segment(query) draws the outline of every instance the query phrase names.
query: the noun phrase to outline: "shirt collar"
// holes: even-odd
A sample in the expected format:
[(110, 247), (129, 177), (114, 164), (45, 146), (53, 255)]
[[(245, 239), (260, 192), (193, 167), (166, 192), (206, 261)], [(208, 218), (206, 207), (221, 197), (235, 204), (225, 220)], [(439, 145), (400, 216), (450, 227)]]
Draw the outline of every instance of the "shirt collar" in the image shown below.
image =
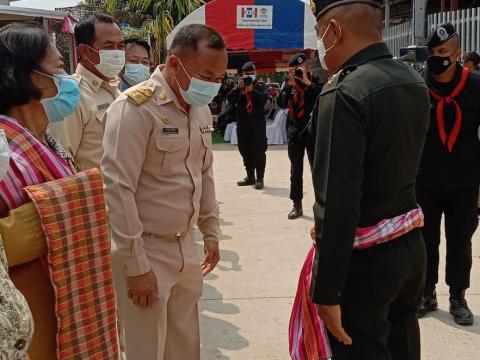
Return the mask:
[(76, 71), (77, 74), (80, 75), (83, 80), (87, 82), (92, 89), (96, 92), (102, 87), (111, 92), (115, 92), (118, 87), (120, 82), (118, 78), (115, 78), (108, 82), (105, 81), (84, 67), (80, 64), (78, 64)]
[(153, 80), (156, 88), (156, 104), (162, 105), (170, 102), (174, 102), (174, 103), (178, 109), (185, 113), (187, 113), (180, 104), (178, 100), (176, 95), (167, 82), (164, 77), (162, 71), (165, 67), (165, 65), (159, 65), (156, 69), (152, 75), (151, 79)]
[(358, 66), (372, 60), (382, 58), (393, 58), (391, 53), (387, 46), (384, 42), (380, 42), (369, 46), (366, 48), (360, 51), (348, 60), (340, 69), (343, 69), (350, 66)]

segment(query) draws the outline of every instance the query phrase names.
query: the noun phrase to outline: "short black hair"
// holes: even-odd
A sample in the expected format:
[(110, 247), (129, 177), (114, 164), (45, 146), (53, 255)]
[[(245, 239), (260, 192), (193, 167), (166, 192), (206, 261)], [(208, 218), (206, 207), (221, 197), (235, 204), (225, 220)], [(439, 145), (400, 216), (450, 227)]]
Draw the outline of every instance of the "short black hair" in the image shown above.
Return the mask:
[(0, 29), (0, 114), (4, 114), (9, 111), (12, 107), (26, 104), (32, 99), (41, 100), (41, 91), (33, 85), (30, 77), (33, 70), (40, 70), (40, 64), (45, 57), (51, 43), (47, 33), (41, 24), (34, 22), (15, 22), (5, 26)]
[(480, 63), (480, 55), (476, 52), (472, 51), (465, 53), (465, 54), (463, 58), (464, 61), (469, 61), (473, 62), (474, 66), (477, 67)]
[(221, 34), (214, 29), (205, 25), (199, 24), (183, 25), (175, 35), (170, 48), (170, 52), (177, 50), (189, 50), (198, 51), (198, 43), (203, 40), (208, 41), (207, 46), (209, 48), (218, 50), (222, 50), (226, 48), (225, 42)]
[(150, 56), (151, 49), (150, 46), (146, 41), (142, 39), (137, 36), (132, 36), (125, 38), (124, 42), (125, 46), (126, 49), (128, 45), (137, 45), (143, 47), (147, 51), (149, 58)]
[(90, 12), (76, 25), (74, 30), (75, 34), (75, 38), (77, 46), (81, 44), (92, 46), (95, 40), (95, 24), (100, 22), (101, 23), (116, 24), (114, 18), (109, 15), (97, 12)]

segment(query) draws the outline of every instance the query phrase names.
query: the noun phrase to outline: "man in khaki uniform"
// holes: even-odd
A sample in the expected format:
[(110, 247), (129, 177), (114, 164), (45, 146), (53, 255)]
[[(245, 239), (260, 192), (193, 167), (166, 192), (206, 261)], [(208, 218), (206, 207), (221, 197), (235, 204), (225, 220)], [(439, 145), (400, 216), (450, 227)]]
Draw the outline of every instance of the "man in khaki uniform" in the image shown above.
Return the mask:
[(75, 112), (66, 118), (64, 122), (52, 125), (51, 130), (68, 152), (72, 154), (79, 169), (83, 170), (94, 167), (99, 168), (103, 152), (103, 117), (106, 110), (120, 93), (118, 88), (119, 82), (117, 75), (122, 69), (125, 59), (123, 34), (113, 18), (105, 14), (92, 13), (75, 26), (75, 34), (81, 60), (76, 70), (75, 77), (79, 83), (81, 95), (80, 101)]
[[(113, 252), (114, 273), (119, 307), (119, 316), (127, 360), (198, 360), (200, 356), (199, 328), (197, 303), (202, 293), (202, 276), (214, 269), (219, 260), (219, 210), (215, 195), (212, 163), (213, 157), (211, 141), (212, 119), (208, 104), (217, 93), (226, 71), (227, 59), (224, 39), (214, 30), (203, 25), (189, 25), (181, 29), (175, 37), (165, 66), (157, 68), (151, 79), (128, 90), (117, 98), (107, 111), (102, 168), (104, 174), (112, 235), (116, 248)], [(198, 262), (192, 230), (196, 223), (203, 234), (205, 257), (202, 263)]]

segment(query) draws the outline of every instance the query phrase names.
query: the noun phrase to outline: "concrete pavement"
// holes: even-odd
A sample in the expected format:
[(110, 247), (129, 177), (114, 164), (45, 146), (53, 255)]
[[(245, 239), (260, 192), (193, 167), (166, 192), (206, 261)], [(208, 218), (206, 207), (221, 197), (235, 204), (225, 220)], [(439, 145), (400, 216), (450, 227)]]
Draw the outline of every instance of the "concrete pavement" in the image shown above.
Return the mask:
[[(313, 223), (313, 193), (309, 171), (305, 171), (305, 183), (304, 218), (292, 221), (286, 219), (291, 207), (289, 196), (289, 162), (285, 145), (269, 148), (265, 190), (258, 191), (249, 187), (239, 188), (234, 183), (245, 176), (240, 156), (236, 148), (228, 144), (215, 145), (215, 170), (218, 198), (221, 204), (222, 247), (222, 260), (217, 268), (205, 281), (204, 294), (200, 304), (202, 360), (288, 360), (288, 322), (301, 266), (311, 242), (308, 232)], [(453, 322), (448, 311), (448, 290), (443, 283), (438, 288), (440, 309), (430, 317), (421, 320), (423, 360), (467, 360), (480, 359), (480, 316), (475, 316), (475, 325), (471, 327), (460, 327)], [(469, 303), (475, 314), (480, 314), (480, 248), (478, 232), (474, 240), (474, 262), (472, 274), (472, 287), (468, 293)], [(444, 278), (442, 261), (440, 279)], [(197, 248), (201, 253), (201, 242)]]

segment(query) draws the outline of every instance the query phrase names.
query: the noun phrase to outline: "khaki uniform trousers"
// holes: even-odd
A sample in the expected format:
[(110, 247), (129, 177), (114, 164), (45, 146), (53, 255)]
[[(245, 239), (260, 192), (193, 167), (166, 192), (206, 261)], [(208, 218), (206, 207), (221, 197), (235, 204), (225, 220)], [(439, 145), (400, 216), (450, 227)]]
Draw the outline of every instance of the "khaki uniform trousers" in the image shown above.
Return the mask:
[(144, 236), (144, 248), (151, 265), (151, 269), (155, 274), (158, 282), (159, 298), (151, 308), (143, 309), (134, 305), (128, 297), (124, 268), (119, 261), (113, 258), (113, 269), (117, 295), (120, 329), (123, 339), (125, 360), (200, 360), (200, 348), (198, 302), (202, 293), (202, 279), (201, 270), (192, 233), (190, 232), (179, 242), (175, 240), (162, 240), (148, 236)]

